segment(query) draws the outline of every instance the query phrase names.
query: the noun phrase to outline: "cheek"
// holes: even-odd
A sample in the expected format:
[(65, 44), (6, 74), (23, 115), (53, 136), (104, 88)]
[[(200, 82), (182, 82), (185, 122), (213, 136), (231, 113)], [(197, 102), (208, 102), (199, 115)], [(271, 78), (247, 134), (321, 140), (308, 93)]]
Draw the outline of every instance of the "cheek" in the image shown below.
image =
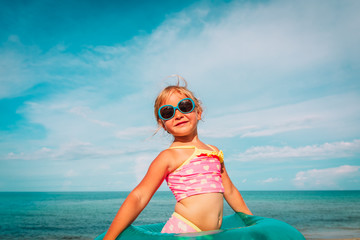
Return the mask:
[(172, 119), (171, 120), (163, 121), (162, 123), (162, 127), (166, 130), (168, 129), (172, 126), (173, 122), (172, 124)]
[(190, 113), (188, 117), (190, 118), (188, 119), (192, 119), (191, 120), (196, 122), (201, 119), (201, 114), (198, 114), (200, 113), (193, 111), (195, 112)]

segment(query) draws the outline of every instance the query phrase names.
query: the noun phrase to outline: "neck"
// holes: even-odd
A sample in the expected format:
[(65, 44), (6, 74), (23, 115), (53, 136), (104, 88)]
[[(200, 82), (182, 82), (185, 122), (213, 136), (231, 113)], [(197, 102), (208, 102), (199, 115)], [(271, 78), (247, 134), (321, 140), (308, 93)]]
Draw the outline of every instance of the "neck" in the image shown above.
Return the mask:
[(175, 136), (174, 138), (173, 145), (193, 145), (195, 146), (201, 142), (198, 137), (197, 131), (196, 130), (193, 134), (184, 136)]

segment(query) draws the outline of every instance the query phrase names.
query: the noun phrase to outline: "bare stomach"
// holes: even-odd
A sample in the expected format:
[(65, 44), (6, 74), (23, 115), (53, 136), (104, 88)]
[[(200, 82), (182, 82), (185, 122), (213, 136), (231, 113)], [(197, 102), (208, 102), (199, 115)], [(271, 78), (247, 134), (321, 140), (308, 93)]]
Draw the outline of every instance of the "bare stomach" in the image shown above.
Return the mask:
[(175, 211), (194, 224), (203, 231), (215, 230), (219, 229), (222, 223), (223, 211), (223, 193), (207, 193), (205, 194), (193, 195), (182, 200), (176, 203), (175, 207)]

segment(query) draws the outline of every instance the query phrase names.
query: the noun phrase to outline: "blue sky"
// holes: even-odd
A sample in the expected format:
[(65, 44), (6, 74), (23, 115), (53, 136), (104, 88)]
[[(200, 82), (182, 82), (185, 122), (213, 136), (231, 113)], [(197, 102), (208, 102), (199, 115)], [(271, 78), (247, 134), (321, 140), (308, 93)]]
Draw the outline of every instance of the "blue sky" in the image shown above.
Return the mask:
[[(174, 79), (165, 77), (178, 73), (186, 78), (190, 88), (202, 101), (205, 109), (204, 120), (199, 123), (199, 133), (202, 140), (223, 149), (227, 168), (232, 180), (240, 190), (297, 190), (360, 189), (360, 30), (359, 1), (342, 0), (334, 1), (152, 1), (40, 1), (1, 1), (0, 6), (0, 154), (0, 191), (107, 191), (130, 190), (138, 183), (157, 154), (171, 144), (171, 139), (164, 131), (152, 136), (157, 127), (153, 114), (153, 101), (160, 90)], [(167, 190), (165, 184), (159, 189)]]

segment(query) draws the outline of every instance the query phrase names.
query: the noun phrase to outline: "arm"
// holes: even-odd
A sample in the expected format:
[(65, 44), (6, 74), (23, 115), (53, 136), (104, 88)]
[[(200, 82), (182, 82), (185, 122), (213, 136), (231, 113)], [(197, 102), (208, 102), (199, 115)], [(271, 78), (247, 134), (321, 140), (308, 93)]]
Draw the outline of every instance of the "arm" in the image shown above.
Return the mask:
[(252, 215), (251, 211), (250, 211), (237, 188), (236, 188), (230, 179), (225, 168), (225, 164), (222, 164), (222, 179), (225, 191), (224, 194), (225, 199), (233, 210), (236, 212), (242, 212), (246, 214)]
[(110, 239), (114, 239), (127, 227), (133, 222), (145, 207), (148, 203), (158, 188), (159, 188), (168, 172), (168, 158), (166, 153), (162, 152), (152, 163), (149, 168), (148, 171), (143, 179), (133, 191), (127, 197), (117, 213), (104, 238), (104, 240)]
[[(222, 180), (224, 188), (224, 195), (225, 199), (233, 210), (236, 212), (242, 212), (246, 214), (252, 215), (251, 211), (250, 211), (237, 188), (234, 186), (227, 173), (224, 163), (222, 163), (221, 166), (221, 170)], [(211, 145), (216, 151), (220, 151), (219, 150), (216, 146)]]

